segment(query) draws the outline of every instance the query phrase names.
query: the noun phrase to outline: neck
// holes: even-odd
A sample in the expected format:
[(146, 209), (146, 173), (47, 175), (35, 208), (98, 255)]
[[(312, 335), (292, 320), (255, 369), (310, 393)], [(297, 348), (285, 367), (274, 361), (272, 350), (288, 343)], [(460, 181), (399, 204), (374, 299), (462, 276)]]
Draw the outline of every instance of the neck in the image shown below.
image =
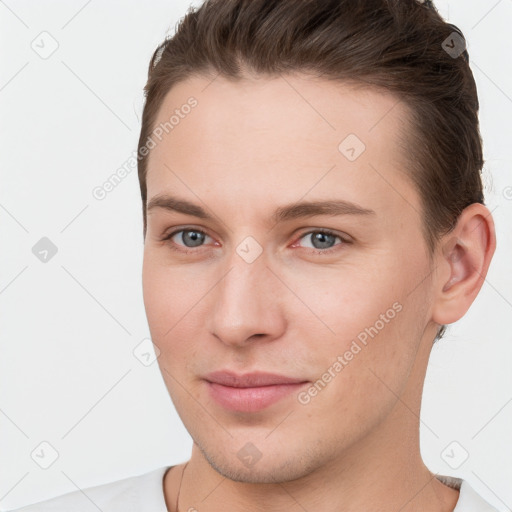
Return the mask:
[[(391, 421), (377, 432), (370, 434), (340, 458), (335, 458), (298, 479), (274, 484), (265, 483), (261, 484), (238, 482), (226, 478), (213, 469), (195, 443), (182, 484), (179, 502), (179, 511), (198, 510), (205, 512), (220, 512), (265, 510), (271, 512), (302, 512), (306, 510), (320, 510), (328, 512), (344, 512), (360, 510), (378, 510), (382, 512), (452, 512), (459, 497), (459, 492), (441, 483), (420, 459), (418, 436), (407, 436), (406, 431), (411, 432), (410, 426), (404, 425), (400, 437), (393, 433), (394, 443), (386, 434), (386, 430), (393, 426)], [(410, 418), (415, 416), (399, 400), (396, 406), (397, 412), (407, 410)], [(178, 489), (176, 484), (169, 502), (174, 504)]]

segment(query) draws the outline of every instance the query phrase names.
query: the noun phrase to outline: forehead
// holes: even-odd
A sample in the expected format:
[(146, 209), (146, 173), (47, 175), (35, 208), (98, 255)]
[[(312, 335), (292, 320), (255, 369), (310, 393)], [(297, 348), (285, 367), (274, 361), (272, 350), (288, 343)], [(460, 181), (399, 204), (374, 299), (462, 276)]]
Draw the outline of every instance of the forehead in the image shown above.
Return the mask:
[[(248, 77), (234, 82), (222, 76), (211, 78), (195, 76), (176, 84), (166, 95), (157, 115), (155, 126), (164, 126), (174, 117), (170, 131), (175, 139), (190, 137), (199, 123), (202, 129), (193, 134), (195, 139), (205, 143), (209, 141), (232, 139), (234, 143), (241, 138), (248, 143), (251, 136), (254, 144), (266, 134), (279, 131), (279, 140), (268, 137), (266, 141), (268, 150), (281, 149), (283, 144), (293, 144), (305, 140), (309, 143), (320, 143), (324, 146), (335, 144), (344, 133), (354, 133), (362, 140), (371, 142), (374, 146), (380, 142), (389, 143), (399, 134), (408, 112), (405, 104), (395, 96), (382, 90), (352, 82), (335, 82), (303, 74), (266, 77), (262, 76)], [(193, 100), (197, 103), (192, 109), (186, 106)]]
[(360, 202), (361, 191), (365, 190), (368, 201), (383, 201), (400, 196), (400, 192), (408, 196), (416, 194), (404, 174), (406, 153), (402, 138), (407, 130), (407, 106), (395, 96), (379, 90), (354, 84), (329, 81), (304, 75), (283, 75), (278, 77), (251, 77), (235, 82), (222, 77), (193, 77), (174, 86), (163, 101), (154, 126), (164, 128), (149, 155), (147, 177), (148, 197), (178, 188), (191, 197), (180, 177), (185, 177), (195, 192), (212, 196), (223, 192), (263, 199), (274, 197), (278, 203), (283, 193), (289, 193), (289, 200), (298, 200), (309, 188), (312, 194), (343, 189), (346, 199)]

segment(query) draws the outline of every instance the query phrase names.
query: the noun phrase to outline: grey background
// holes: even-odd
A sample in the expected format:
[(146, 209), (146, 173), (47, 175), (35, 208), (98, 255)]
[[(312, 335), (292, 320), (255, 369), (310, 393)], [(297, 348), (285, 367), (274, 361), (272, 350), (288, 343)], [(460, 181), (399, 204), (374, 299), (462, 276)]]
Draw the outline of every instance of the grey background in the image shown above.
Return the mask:
[[(187, 10), (189, 1), (17, 1), (0, 1), (1, 64), (0, 69), (0, 225), (2, 240), (0, 264), (0, 509), (4, 510), (188, 460), (192, 443), (173, 407), (153, 357), (146, 354), (149, 333), (142, 300), (141, 271), (143, 245), (141, 209), (136, 167), (100, 201), (92, 192), (110, 178), (136, 152), (147, 67), (154, 48)], [(512, 277), (510, 269), (512, 210), (511, 138), (512, 78), (510, 63), (512, 0), (437, 0), (439, 11), (465, 33), (481, 102), (481, 128), (484, 141), (486, 198), (497, 227), (498, 247), (482, 292), (465, 317), (450, 327), (445, 338), (434, 347), (428, 371), (421, 420), (421, 452), (431, 471), (464, 478), (501, 512), (512, 508), (512, 448), (510, 440), (512, 421), (511, 331), (508, 322), (512, 312)]]

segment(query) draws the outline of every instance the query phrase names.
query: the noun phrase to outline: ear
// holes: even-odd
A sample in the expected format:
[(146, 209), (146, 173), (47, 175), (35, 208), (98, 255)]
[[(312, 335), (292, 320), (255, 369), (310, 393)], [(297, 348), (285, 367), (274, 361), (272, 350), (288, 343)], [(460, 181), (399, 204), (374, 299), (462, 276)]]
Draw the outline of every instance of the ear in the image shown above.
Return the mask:
[(494, 223), (491, 213), (485, 206), (479, 203), (473, 203), (463, 210), (454, 229), (439, 241), (435, 264), (434, 300), (432, 314), (432, 320), (438, 324), (450, 324), (460, 319), (467, 311), (481, 289), (496, 247), (496, 239)]

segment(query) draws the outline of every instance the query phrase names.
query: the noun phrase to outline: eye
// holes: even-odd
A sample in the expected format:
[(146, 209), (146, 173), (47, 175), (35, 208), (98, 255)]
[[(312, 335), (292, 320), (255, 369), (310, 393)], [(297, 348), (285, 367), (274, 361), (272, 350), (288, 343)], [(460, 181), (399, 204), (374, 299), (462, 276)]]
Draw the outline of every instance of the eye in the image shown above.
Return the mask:
[[(337, 234), (331, 231), (323, 229), (317, 229), (303, 234), (298, 240), (304, 239), (308, 240), (311, 244), (310, 248), (317, 249), (313, 252), (320, 253), (327, 253), (336, 250), (334, 246), (341, 245), (350, 242)], [(336, 244), (334, 240), (339, 239), (341, 243)]]
[[(173, 242), (169, 244), (173, 249), (178, 250), (184, 250), (174, 247), (179, 246), (186, 248), (194, 248), (199, 247), (202, 245), (206, 238), (212, 238), (203, 231), (198, 229), (188, 228), (177, 230), (165, 236), (162, 240)], [(190, 252), (185, 250), (184, 252)]]
[[(192, 249), (200, 247), (205, 243), (206, 239), (211, 237), (201, 230), (193, 228), (184, 228), (174, 231), (164, 237), (161, 241), (168, 241), (170, 247), (174, 250), (181, 251), (185, 253), (192, 253), (197, 251), (191, 250), (189, 251), (185, 249)], [(335, 232), (324, 229), (316, 229), (302, 234), (298, 240), (306, 239), (311, 244), (309, 247), (314, 253), (321, 254), (325, 254), (337, 250), (335, 246), (344, 245), (351, 242)], [(299, 245), (296, 241), (291, 247), (298, 246), (308, 248), (308, 246)], [(335, 243), (337, 238), (342, 243)]]

